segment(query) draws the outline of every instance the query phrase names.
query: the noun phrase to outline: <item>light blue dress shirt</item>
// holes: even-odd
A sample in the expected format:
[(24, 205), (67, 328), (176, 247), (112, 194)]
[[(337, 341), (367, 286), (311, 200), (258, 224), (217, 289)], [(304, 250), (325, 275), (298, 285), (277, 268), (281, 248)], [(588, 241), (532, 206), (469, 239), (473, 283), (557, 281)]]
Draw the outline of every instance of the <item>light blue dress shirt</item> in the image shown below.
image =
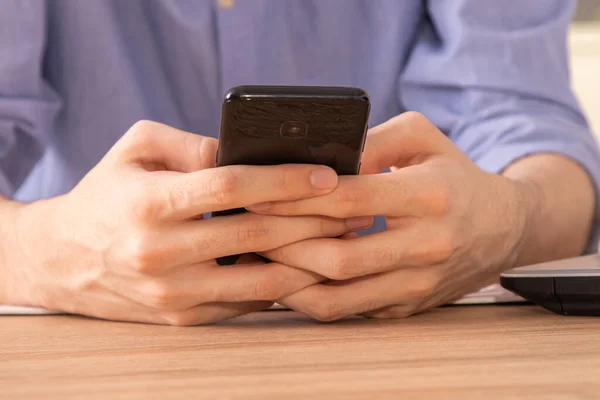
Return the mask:
[(344, 85), (363, 87), (372, 99), (371, 127), (405, 110), (418, 110), (427, 116), (485, 171), (498, 172), (518, 158), (541, 152), (559, 153), (578, 161), (590, 174), (597, 185), (600, 180), (600, 155), (569, 84), (566, 37), (574, 1), (558, 0), (232, 0), (227, 8), (212, 0), (3, 0), (0, 6), (0, 193), (26, 202), (57, 195), (71, 190), (131, 125), (142, 118), (158, 121), (209, 137), (218, 135), (222, 95), (230, 87), (243, 84)]

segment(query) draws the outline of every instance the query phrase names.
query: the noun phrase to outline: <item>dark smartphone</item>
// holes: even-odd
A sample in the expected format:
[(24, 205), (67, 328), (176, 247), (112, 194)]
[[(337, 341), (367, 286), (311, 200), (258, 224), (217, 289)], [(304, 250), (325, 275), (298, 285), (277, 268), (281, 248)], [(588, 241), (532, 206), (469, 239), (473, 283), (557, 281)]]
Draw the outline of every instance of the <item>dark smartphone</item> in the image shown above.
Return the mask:
[[(240, 164), (245, 165), (277, 165), (289, 163), (327, 165), (341, 175), (359, 174), (360, 160), (367, 132), (370, 103), (367, 93), (361, 89), (348, 87), (294, 86), (241, 86), (230, 89), (226, 94), (223, 103), (216, 165), (223, 166)], [(231, 256), (217, 259), (219, 265), (229, 265), (235, 263), (239, 256)], [(236, 214), (246, 209), (235, 209), (212, 213), (213, 217)]]

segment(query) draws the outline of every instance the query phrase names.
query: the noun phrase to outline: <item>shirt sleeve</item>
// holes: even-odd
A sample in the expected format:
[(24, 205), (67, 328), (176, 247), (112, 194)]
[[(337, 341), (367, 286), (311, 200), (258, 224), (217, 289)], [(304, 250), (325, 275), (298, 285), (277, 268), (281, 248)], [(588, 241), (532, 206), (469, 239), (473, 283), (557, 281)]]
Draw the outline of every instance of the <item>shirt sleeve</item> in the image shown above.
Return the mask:
[(43, 154), (50, 136), (55, 117), (60, 107), (60, 100), (44, 78), (44, 55), (46, 44), (46, 2), (41, 0), (8, 0), (2, 2), (0, 9), (0, 195), (10, 198), (20, 186)]
[[(600, 185), (600, 155), (595, 141), (570, 86), (567, 46), (567, 34), (575, 2), (570, 0), (427, 0), (426, 16), (400, 80), (399, 92), (405, 108), (423, 113), (453, 140), (455, 144), (485, 171), (499, 173), (514, 161), (529, 155), (539, 153), (553, 153), (565, 156), (580, 164), (588, 173), (595, 185), (597, 199)], [(597, 203), (595, 223), (586, 252), (596, 252), (599, 229), (600, 202)]]

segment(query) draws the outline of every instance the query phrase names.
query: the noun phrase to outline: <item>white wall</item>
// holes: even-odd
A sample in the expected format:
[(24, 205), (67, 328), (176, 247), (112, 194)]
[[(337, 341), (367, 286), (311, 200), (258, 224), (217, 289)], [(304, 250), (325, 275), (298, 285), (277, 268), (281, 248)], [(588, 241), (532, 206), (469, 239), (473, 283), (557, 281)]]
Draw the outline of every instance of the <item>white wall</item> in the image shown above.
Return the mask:
[(586, 24), (580, 23), (573, 26), (570, 35), (571, 69), (573, 87), (587, 116), (593, 131), (598, 141), (600, 141), (600, 23), (590, 23)]

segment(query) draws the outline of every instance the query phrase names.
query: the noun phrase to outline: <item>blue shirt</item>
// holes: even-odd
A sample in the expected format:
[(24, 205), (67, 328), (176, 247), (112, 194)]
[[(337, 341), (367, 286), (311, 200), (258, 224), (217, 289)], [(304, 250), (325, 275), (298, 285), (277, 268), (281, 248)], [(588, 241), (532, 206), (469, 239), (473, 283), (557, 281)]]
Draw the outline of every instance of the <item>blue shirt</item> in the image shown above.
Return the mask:
[(579, 162), (591, 175), (596, 183), (600, 182), (600, 155), (569, 84), (566, 37), (574, 2), (563, 0), (234, 0), (217, 2), (212, 0), (4, 0), (0, 7), (0, 193), (26, 202), (68, 192), (136, 120), (150, 119), (203, 135), (217, 136), (222, 96), (229, 87), (244, 84), (343, 85), (363, 87), (372, 99), (371, 126), (407, 110), (418, 110), (427, 116), (485, 171), (499, 172), (517, 158), (540, 152), (560, 153)]

